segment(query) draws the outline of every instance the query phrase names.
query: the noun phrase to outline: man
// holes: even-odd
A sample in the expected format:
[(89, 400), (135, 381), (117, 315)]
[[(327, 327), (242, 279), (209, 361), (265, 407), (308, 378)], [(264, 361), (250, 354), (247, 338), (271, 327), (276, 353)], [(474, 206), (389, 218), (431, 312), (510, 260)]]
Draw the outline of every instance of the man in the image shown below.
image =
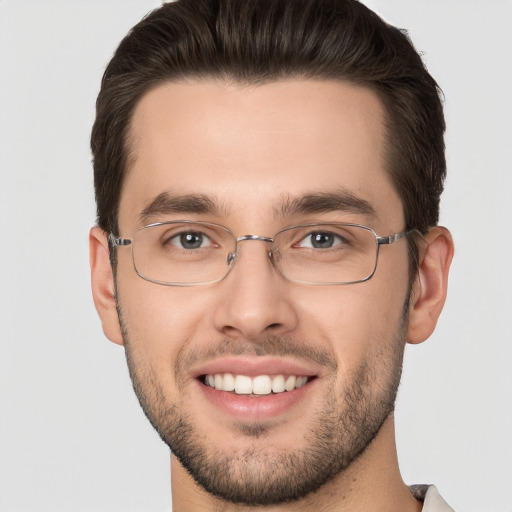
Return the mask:
[(179, 0), (161, 7), (142, 20), (122, 42), (104, 74), (92, 136), (98, 220), (90, 235), (93, 296), (107, 338), (124, 346), (134, 388), (145, 414), (171, 450), (172, 495), (174, 511), (226, 510), (451, 511), (433, 486), (406, 487), (398, 470), (393, 415), (405, 343), (421, 343), (432, 333), (444, 303), (453, 244), (448, 230), (438, 226), (439, 200), (445, 174), (443, 114), (438, 89), (407, 37), (354, 0)]

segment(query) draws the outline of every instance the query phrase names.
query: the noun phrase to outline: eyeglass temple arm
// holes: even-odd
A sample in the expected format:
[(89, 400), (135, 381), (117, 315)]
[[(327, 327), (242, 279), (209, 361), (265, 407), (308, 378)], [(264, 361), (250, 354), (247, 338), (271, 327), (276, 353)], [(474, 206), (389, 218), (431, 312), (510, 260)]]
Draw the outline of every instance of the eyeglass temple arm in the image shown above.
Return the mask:
[(378, 245), (389, 245), (409, 235), (412, 231), (405, 231), (407, 232), (397, 233), (393, 234), (386, 237), (383, 237), (377, 236), (377, 241)]
[(130, 245), (133, 243), (133, 239), (118, 237), (116, 237), (112, 234), (108, 234), (108, 239), (109, 243), (113, 246), (125, 246)]

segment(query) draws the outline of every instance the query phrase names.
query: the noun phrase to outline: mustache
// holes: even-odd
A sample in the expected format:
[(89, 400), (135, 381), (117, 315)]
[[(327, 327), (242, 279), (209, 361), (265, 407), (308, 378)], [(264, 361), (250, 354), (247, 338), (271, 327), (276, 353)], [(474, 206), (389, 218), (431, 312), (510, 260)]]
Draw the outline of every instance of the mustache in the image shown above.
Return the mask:
[(177, 357), (174, 365), (175, 375), (184, 375), (190, 366), (203, 363), (222, 356), (243, 356), (241, 355), (292, 357), (312, 362), (335, 373), (338, 367), (334, 352), (325, 347), (316, 347), (303, 341), (287, 337), (273, 335), (266, 337), (260, 341), (254, 342), (230, 338), (226, 338), (216, 345), (194, 350), (187, 350), (183, 348)]

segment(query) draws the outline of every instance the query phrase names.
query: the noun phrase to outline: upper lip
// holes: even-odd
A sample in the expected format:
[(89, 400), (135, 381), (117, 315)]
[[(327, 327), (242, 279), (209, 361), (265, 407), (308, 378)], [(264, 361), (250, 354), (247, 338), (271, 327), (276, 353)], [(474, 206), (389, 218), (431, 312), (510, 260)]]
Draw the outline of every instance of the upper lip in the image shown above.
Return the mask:
[(230, 373), (236, 375), (245, 375), (250, 377), (254, 377), (260, 375), (291, 375), (312, 377), (318, 375), (318, 370), (310, 366), (288, 359), (264, 356), (232, 356), (215, 359), (204, 363), (191, 369), (191, 374), (193, 378), (199, 378), (201, 375)]

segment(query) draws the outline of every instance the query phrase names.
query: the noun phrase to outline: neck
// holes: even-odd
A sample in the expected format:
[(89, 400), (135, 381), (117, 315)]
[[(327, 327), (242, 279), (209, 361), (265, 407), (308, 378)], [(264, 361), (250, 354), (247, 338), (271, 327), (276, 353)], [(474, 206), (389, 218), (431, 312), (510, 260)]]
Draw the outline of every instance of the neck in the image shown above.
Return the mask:
[(198, 485), (175, 457), (171, 455), (171, 480), (173, 503), (173, 512), (247, 512), (253, 510), (270, 512), (307, 511), (316, 510), (324, 512), (368, 512), (421, 512), (422, 505), (414, 498), (402, 479), (399, 471), (395, 440), (394, 419), (392, 413), (384, 423), (377, 436), (365, 452), (344, 471), (317, 491), (296, 502), (277, 505), (253, 507), (228, 503), (207, 493)]

